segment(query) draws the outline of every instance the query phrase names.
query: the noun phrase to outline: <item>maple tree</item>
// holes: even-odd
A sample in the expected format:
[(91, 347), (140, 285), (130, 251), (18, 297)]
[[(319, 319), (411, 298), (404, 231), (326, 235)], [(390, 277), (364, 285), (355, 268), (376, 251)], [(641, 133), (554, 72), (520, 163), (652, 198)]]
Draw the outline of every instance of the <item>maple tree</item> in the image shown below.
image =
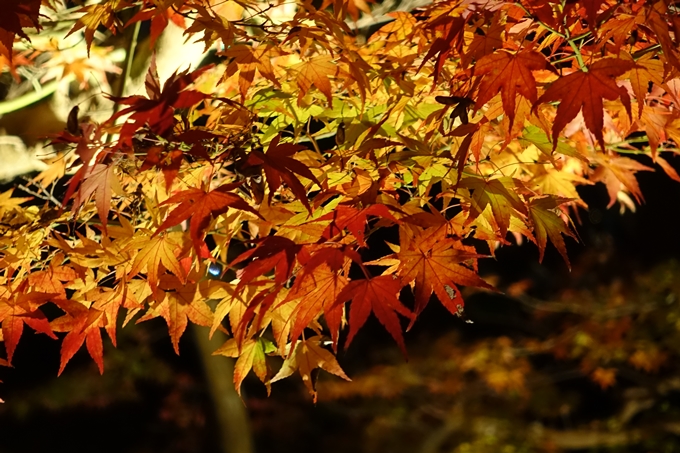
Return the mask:
[[(237, 358), (236, 388), (251, 369), (266, 386), (298, 371), (313, 397), (317, 397), (311, 369), (320, 368), (347, 380), (333, 353), (344, 340), (347, 347), (372, 313), (406, 353), (403, 331), (412, 327), (433, 296), (453, 315), (464, 316), (465, 304), (459, 287), (495, 288), (478, 275), (478, 260), (493, 256), (497, 248), (527, 241), (536, 244), (539, 262), (551, 242), (570, 267), (565, 240), (578, 240), (574, 217), (586, 206), (576, 187), (603, 182), (613, 203), (632, 209), (644, 200), (635, 173), (659, 168), (676, 181), (680, 178), (666, 156), (679, 153), (680, 13), (672, 1), (438, 1), (413, 11), (390, 13), (390, 21), (362, 40), (352, 24), (369, 6), (359, 1), (299, 2), (290, 16), (275, 16), (277, 4), (202, 0), (148, 1), (104, 0), (73, 9), (69, 34), (83, 34), (87, 53), (77, 64), (102, 54), (105, 44), (96, 36), (138, 32), (140, 21), (151, 21), (151, 41), (155, 43), (172, 22), (221, 58), (217, 64), (176, 72), (162, 83), (152, 58), (145, 80), (146, 93), (107, 95), (116, 107), (99, 123), (73, 109), (65, 130), (50, 139), (61, 147), (47, 169), (30, 181), (34, 198), (0, 195), (0, 319), (7, 356), (1, 362), (10, 366), (25, 325), (62, 342), (60, 373), (83, 344), (102, 372), (104, 368), (102, 330), (115, 346), (117, 323), (164, 318), (175, 351), (189, 322), (226, 332), (232, 337), (215, 353)], [(57, 0), (12, 1), (0, 19), (0, 66), (11, 72), (44, 64), (39, 55), (64, 51), (39, 37), (57, 25), (62, 5)], [(74, 62), (63, 59), (63, 72), (85, 85), (92, 81)], [(334, 137), (332, 146), (321, 146), (327, 137)], [(222, 279), (207, 278), (214, 268)], [(274, 373), (277, 355), (284, 364)], [(375, 257), (388, 246), (393, 253)]]

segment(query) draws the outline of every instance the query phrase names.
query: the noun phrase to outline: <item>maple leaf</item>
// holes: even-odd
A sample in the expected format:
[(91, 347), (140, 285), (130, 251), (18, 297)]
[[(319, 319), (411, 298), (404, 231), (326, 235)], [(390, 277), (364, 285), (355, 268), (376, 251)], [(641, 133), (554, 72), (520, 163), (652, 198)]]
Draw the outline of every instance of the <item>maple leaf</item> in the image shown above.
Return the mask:
[(2, 13), (0, 16), (0, 55), (5, 55), (11, 64), (13, 55), (12, 49), (16, 34), (17, 35), (29, 41), (30, 39), (23, 29), (29, 27), (34, 28), (38, 31), (42, 30), (39, 20), (41, 0), (5, 0), (2, 6)]
[(660, 156), (656, 155), (656, 162), (664, 171), (669, 177), (678, 182), (680, 182), (680, 176), (673, 166), (670, 163)]
[(582, 112), (587, 128), (594, 134), (603, 151), (605, 147), (603, 135), (603, 99), (614, 100), (620, 97), (630, 117), (631, 113), (630, 99), (626, 90), (616, 84), (615, 78), (634, 68), (635, 64), (631, 61), (615, 58), (604, 58), (587, 67), (587, 71), (576, 71), (555, 81), (537, 101), (534, 105), (534, 109), (542, 103), (560, 101), (552, 129), (553, 137), (553, 152), (557, 146), (559, 134), (578, 113)]
[(534, 51), (524, 51), (513, 54), (503, 50), (483, 57), (474, 65), (474, 74), (483, 75), (479, 89), (479, 96), (475, 104), (475, 112), (489, 101), (500, 91), (504, 110), (509, 117), (510, 122), (509, 129), (513, 125), (515, 113), (515, 98), (519, 93), (533, 103), (537, 102), (537, 93), (536, 82), (531, 71), (547, 68), (547, 62), (544, 56)]
[(350, 281), (337, 296), (337, 303), (343, 303), (351, 299), (349, 318), (350, 331), (345, 348), (349, 346), (358, 330), (363, 326), (372, 312), (395, 340), (405, 356), (407, 356), (401, 327), (397, 313), (407, 317), (413, 322), (415, 318), (409, 309), (402, 304), (398, 297), (400, 291), (403, 285), (395, 275), (384, 275), (376, 277)]
[(337, 349), (337, 343), (343, 312), (342, 306), (336, 303), (347, 284), (347, 279), (330, 268), (331, 267), (324, 263), (311, 269), (304, 267), (302, 273), (297, 278), (287, 297), (280, 303), (283, 305), (289, 302), (301, 299), (292, 313), (290, 319), (292, 325), (290, 333), (291, 346), (293, 348), (306, 327), (323, 312), (327, 324), (330, 331), (334, 349)]
[(321, 5), (320, 10), (325, 10), (328, 6), (333, 5), (334, 7), (334, 12), (338, 15), (345, 11), (355, 22), (359, 19), (359, 11), (363, 12), (366, 14), (370, 14), (370, 8), (367, 3), (374, 3), (374, 0), (343, 0), (339, 1), (335, 0), (324, 0), (323, 4)]
[(258, 212), (253, 209), (247, 202), (237, 195), (229, 192), (241, 184), (225, 184), (209, 192), (198, 188), (190, 188), (174, 195), (160, 205), (179, 204), (174, 210), (170, 212), (165, 220), (158, 228), (152, 237), (169, 228), (177, 225), (186, 220), (191, 218), (189, 230), (194, 247), (199, 257), (204, 258), (210, 257), (203, 239), (205, 229), (209, 226), (211, 219), (227, 212), (229, 208), (238, 209), (252, 213), (261, 218)]
[(50, 294), (55, 298), (60, 299), (66, 299), (66, 291), (63, 283), (72, 281), (79, 277), (74, 269), (70, 267), (55, 265), (61, 260), (55, 257), (53, 265), (44, 270), (31, 273), (28, 278), (28, 284), (35, 290), (43, 293)]
[(116, 15), (120, 10), (131, 7), (133, 5), (125, 0), (112, 0), (98, 4), (95, 4), (84, 7), (77, 11), (84, 13), (69, 32), (66, 36), (67, 37), (79, 30), (85, 28), (84, 34), (87, 45), (88, 57), (95, 32), (101, 26), (108, 28), (114, 35), (121, 26), (123, 25)]
[(339, 365), (332, 353), (325, 349), (320, 345), (321, 337), (316, 336), (306, 340), (300, 341), (290, 356), (284, 362), (278, 373), (271, 379), (271, 383), (275, 382), (290, 376), (297, 370), (298, 370), (306, 387), (307, 387), (315, 402), (317, 401), (317, 394), (315, 386), (315, 379), (312, 375), (312, 371), (317, 367), (344, 379), (350, 381)]
[(118, 313), (122, 306), (132, 311), (137, 311), (143, 306), (136, 301), (132, 292), (128, 290), (128, 286), (124, 279), (113, 291), (108, 288), (103, 288), (101, 292), (95, 297), (93, 302), (92, 307), (105, 313), (106, 317), (105, 329), (114, 346), (117, 346), (116, 333)]
[(107, 227), (110, 208), (112, 190), (120, 194), (124, 193), (114, 172), (115, 166), (113, 165), (96, 164), (95, 166), (88, 168), (83, 178), (76, 196), (73, 202), (73, 211), (77, 211), (79, 207), (87, 201), (94, 192), (95, 196), (95, 202), (99, 218), (105, 231)]
[(598, 157), (596, 161), (600, 164), (591, 178), (595, 181), (603, 182), (606, 186), (610, 198), (609, 209), (618, 200), (617, 195), (623, 186), (635, 197), (637, 203), (642, 203), (644, 199), (636, 178), (635, 173), (639, 171), (654, 171), (653, 169), (627, 157), (604, 156)]
[(249, 45), (235, 45), (230, 47), (224, 52), (225, 56), (233, 58), (226, 70), (226, 74), (230, 75), (238, 71), (239, 73), (239, 90), (243, 101), (245, 101), (249, 89), (252, 84), (257, 72), (275, 85), (273, 86), (280, 86), (279, 81), (275, 74), (271, 59), (278, 56), (277, 48), (271, 45), (262, 45), (255, 48)]
[(32, 197), (25, 197), (21, 198), (17, 197), (12, 197), (13, 192), (15, 188), (12, 188), (0, 194), (0, 220), (5, 213), (19, 209), (19, 206), (25, 202), (32, 200)]
[(324, 231), (322, 237), (327, 240), (331, 239), (341, 232), (345, 227), (356, 238), (359, 245), (366, 247), (366, 243), (364, 237), (364, 233), (368, 215), (383, 217), (397, 223), (398, 221), (389, 211), (385, 205), (375, 204), (362, 209), (341, 205), (329, 213), (316, 220), (321, 221), (332, 219), (331, 223)]
[(339, 69), (336, 64), (332, 62), (331, 58), (327, 56), (318, 56), (297, 64), (291, 68), (296, 72), (296, 81), (299, 87), (298, 102), (299, 106), (302, 99), (309, 91), (312, 86), (314, 86), (325, 95), (328, 101), (329, 108), (332, 108), (333, 101), (332, 92), (332, 86), (328, 76), (337, 76)]
[(666, 16), (668, 13), (668, 7), (662, 2), (648, 2), (647, 7), (646, 16), (644, 20), (645, 25), (653, 31), (662, 49), (662, 57), (677, 69), (680, 69), (680, 61), (677, 50), (677, 41), (675, 44), (671, 36), (672, 34), (669, 28)]
[(215, 9), (219, 9), (218, 5), (212, 5), (209, 9), (199, 4), (192, 5), (196, 15), (190, 26), (184, 33), (194, 35), (203, 31), (203, 38), (196, 42), (205, 42), (205, 52), (214, 45), (218, 39), (222, 41), (223, 48), (228, 49), (233, 45), (235, 37), (244, 35), (246, 32), (231, 22), (240, 19), (243, 11), (236, 2), (224, 2), (221, 7), (231, 11), (215, 11)]
[(400, 261), (399, 268), (399, 275), (404, 283), (415, 282), (415, 316), (419, 315), (429, 302), (430, 295), (434, 292), (442, 304), (453, 314), (460, 315), (464, 307), (464, 302), (457, 285), (463, 285), (494, 289), (478, 276), (476, 272), (463, 264), (484, 256), (475, 253), (474, 248), (465, 246), (457, 240), (446, 237), (446, 227), (430, 228), (419, 231), (401, 225), (400, 230), (400, 250), (397, 256)]
[(290, 239), (279, 236), (269, 236), (259, 241), (258, 246), (247, 251), (238, 256), (230, 265), (235, 266), (247, 260), (251, 260), (249, 264), (239, 272), (239, 282), (237, 290), (242, 288), (258, 276), (264, 275), (275, 268), (274, 280), (276, 284), (282, 284), (290, 278), (295, 263), (296, 257), (302, 246), (297, 244)]
[(576, 240), (576, 236), (571, 231), (569, 227), (553, 210), (569, 200), (554, 196), (549, 196), (541, 198), (535, 198), (531, 200), (528, 207), (529, 218), (532, 224), (536, 243), (539, 249), (539, 262), (542, 262), (548, 237), (565, 261), (571, 271), (571, 268), (562, 234), (569, 236)]
[(164, 269), (168, 269), (183, 282), (186, 281), (185, 273), (177, 258), (177, 254), (182, 250), (181, 239), (182, 234), (179, 232), (172, 232), (167, 234), (149, 237), (140, 237), (137, 242), (145, 245), (137, 254), (127, 277), (129, 281), (142, 270), (146, 269), (147, 276), (150, 287), (155, 290), (157, 288), (160, 277)]
[(425, 56), (417, 72), (420, 71), (427, 61), (436, 56), (433, 78), (433, 88), (437, 85), (438, 79), (445, 62), (451, 53), (455, 50), (460, 54), (462, 44), (465, 21), (464, 17), (452, 17), (448, 15), (443, 15), (430, 25), (430, 28), (446, 37), (436, 37), (433, 42), (428, 52)]
[(505, 238), (510, 221), (510, 219), (514, 212), (526, 214), (526, 207), (517, 194), (513, 190), (517, 184), (515, 179), (508, 177), (504, 177), (491, 179), (467, 177), (462, 179), (459, 184), (460, 187), (469, 189), (473, 191), (470, 200), (470, 208), (467, 223), (471, 223), (484, 212), (487, 206), (491, 207), (494, 222), (500, 231), (500, 239)]
[(167, 323), (170, 336), (175, 352), (179, 355), (179, 342), (190, 320), (194, 323), (203, 326), (212, 326), (213, 320), (213, 313), (210, 308), (205, 302), (203, 296), (195, 283), (183, 284), (176, 276), (166, 276), (160, 284), (163, 290), (162, 299), (151, 307), (146, 314), (137, 320), (138, 323), (161, 316)]
[[(638, 103), (638, 117), (641, 118), (645, 104), (645, 102), (650, 85), (652, 82), (658, 86), (662, 85), (663, 81), (663, 74), (664, 70), (662, 61), (653, 59), (653, 54), (646, 54), (637, 60), (634, 67), (624, 74), (622, 77), (630, 80), (631, 87)], [(634, 61), (633, 57), (627, 53), (622, 53), (625, 60)]]
[(126, 24), (126, 27), (137, 22), (151, 20), (150, 29), (150, 40), (149, 45), (151, 49), (155, 49), (155, 44), (158, 38), (168, 25), (170, 21), (182, 29), (186, 29), (186, 25), (183, 14), (179, 11), (175, 10), (176, 6), (172, 3), (178, 3), (174, 0), (165, 0), (160, 2), (156, 2), (151, 8), (139, 10)]
[(104, 326), (106, 319), (103, 312), (93, 308), (89, 308), (78, 302), (70, 300), (59, 301), (58, 306), (65, 311), (65, 315), (52, 321), (51, 326), (53, 330), (60, 332), (69, 332), (62, 342), (60, 367), (58, 372), (60, 376), (69, 361), (85, 342), (88, 352), (97, 365), (101, 375), (104, 369), (103, 356), (103, 347), (100, 328)]
[(493, 52), (497, 49), (503, 49), (503, 40), (502, 35), (505, 31), (505, 26), (502, 14), (500, 10), (495, 13), (491, 19), (491, 23), (486, 24), (482, 27), (476, 27), (476, 31), (472, 40), (467, 47), (466, 51), (461, 56), (461, 63), (464, 67), (468, 67), (475, 60), (479, 61), (483, 57)]
[(0, 321), (2, 324), (2, 334), (7, 354), (7, 361), (10, 366), (11, 364), (14, 352), (22, 334), (25, 323), (38, 332), (43, 333), (54, 339), (57, 338), (53, 332), (46, 317), (38, 308), (41, 305), (51, 299), (54, 295), (35, 292), (30, 292), (26, 293), (22, 287), (16, 288), (13, 292), (10, 288), (4, 287), (0, 287)]
[(270, 369), (266, 362), (266, 354), (274, 351), (275, 349), (272, 343), (267, 340), (262, 338), (256, 339), (250, 339), (239, 346), (236, 340), (232, 338), (228, 340), (213, 353), (213, 355), (221, 355), (229, 357), (237, 358), (234, 368), (234, 372), (233, 381), (237, 392), (241, 397), (241, 385), (246, 376), (252, 369), (260, 380), (266, 385), (268, 396), (271, 391), (271, 386), (268, 380)]
[(307, 148), (303, 146), (289, 143), (280, 144), (280, 135), (277, 135), (270, 143), (265, 154), (258, 150), (254, 150), (248, 155), (247, 164), (251, 166), (263, 165), (267, 182), (270, 191), (269, 196), (270, 204), (274, 194), (278, 189), (284, 181), (291, 190), (305, 206), (311, 214), (311, 208), (307, 196), (306, 190), (295, 174), (297, 174), (309, 179), (320, 186), (320, 183), (307, 166), (301, 162), (291, 157), (297, 152)]
[(179, 172), (181, 164), (184, 159), (184, 153), (179, 150), (167, 150), (163, 147), (159, 146), (153, 146), (147, 150), (147, 155), (139, 170), (142, 171), (155, 167), (159, 168), (163, 173), (167, 189), (170, 189), (174, 180)]
[(173, 129), (177, 122), (175, 115), (175, 110), (189, 108), (210, 97), (209, 95), (186, 88), (211, 66), (203, 67), (192, 72), (185, 71), (178, 74), (176, 73), (169, 77), (161, 89), (154, 55), (145, 82), (148, 98), (139, 95), (113, 100), (130, 107), (121, 110), (108, 120), (113, 125), (119, 117), (130, 115), (121, 128), (120, 139), (121, 144), (131, 147), (133, 137), (138, 130), (146, 126), (154, 133), (160, 136), (166, 136)]

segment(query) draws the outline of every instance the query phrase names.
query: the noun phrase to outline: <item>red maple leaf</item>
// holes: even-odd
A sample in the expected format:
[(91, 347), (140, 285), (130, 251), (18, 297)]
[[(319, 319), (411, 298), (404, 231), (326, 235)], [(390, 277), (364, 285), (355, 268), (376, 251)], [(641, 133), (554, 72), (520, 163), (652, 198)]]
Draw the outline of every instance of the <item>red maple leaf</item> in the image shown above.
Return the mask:
[(148, 149), (146, 157), (140, 169), (142, 171), (155, 167), (159, 168), (163, 173), (166, 184), (166, 188), (169, 189), (177, 175), (184, 157), (184, 153), (180, 150), (167, 150), (161, 146), (154, 146)]
[(399, 299), (398, 295), (402, 287), (401, 281), (393, 275), (385, 275), (367, 279), (355, 280), (345, 286), (337, 297), (337, 303), (343, 303), (351, 299), (349, 318), (350, 330), (346, 345), (348, 348), (358, 330), (365, 324), (371, 311), (395, 340), (406, 357), (406, 350), (397, 312), (413, 321), (414, 317), (410, 310), (403, 305)]
[(263, 165), (270, 192), (269, 197), (270, 203), (274, 194), (279, 188), (284, 181), (292, 191), (311, 213), (311, 211), (306, 190), (295, 174), (300, 175), (320, 185), (320, 183), (307, 166), (292, 157), (297, 152), (306, 149), (305, 146), (288, 143), (280, 144), (280, 135), (277, 135), (270, 143), (266, 153), (258, 150), (252, 151), (248, 157), (247, 164), (253, 166)]
[(161, 232), (190, 218), (190, 235), (196, 251), (201, 258), (209, 258), (210, 256), (204, 245), (203, 236), (212, 218), (224, 213), (231, 207), (250, 212), (261, 217), (247, 202), (237, 195), (230, 192), (240, 184), (224, 184), (214, 190), (208, 192), (198, 188), (191, 188), (178, 193), (161, 204), (164, 205), (180, 203), (168, 216), (164, 222), (160, 225), (152, 237), (156, 236)]
[(151, 49), (154, 49), (156, 41), (171, 21), (180, 28), (186, 29), (186, 25), (183, 13), (176, 11), (172, 8), (165, 8), (156, 4), (152, 4), (136, 14), (126, 23), (126, 27), (137, 22), (151, 20), (150, 33), (150, 40), (149, 44)]
[(251, 261), (244, 269), (239, 272), (239, 283), (237, 287), (237, 291), (243, 288), (255, 278), (268, 273), (273, 269), (275, 269), (274, 279), (276, 284), (282, 284), (290, 278), (293, 267), (295, 263), (296, 257), (302, 246), (297, 244), (290, 239), (279, 236), (270, 236), (261, 240), (256, 248), (251, 249), (243, 253), (232, 262), (230, 266), (234, 266), (247, 260)]
[(560, 78), (551, 84), (547, 91), (534, 103), (534, 110), (541, 103), (560, 101), (552, 129), (553, 135), (553, 151), (557, 148), (559, 134), (566, 126), (581, 110), (587, 127), (595, 136), (602, 149), (604, 149), (603, 126), (603, 99), (614, 100), (620, 97), (630, 117), (631, 115), (631, 107), (630, 98), (625, 88), (617, 86), (615, 78), (635, 67), (635, 62), (616, 58), (604, 58), (587, 67), (587, 71), (578, 71)]
[(459, 55), (461, 51), (465, 21), (464, 17), (453, 17), (446, 15), (442, 15), (437, 20), (433, 21), (429, 28), (438, 35), (445, 36), (445, 38), (437, 37), (433, 43), (418, 69), (420, 71), (427, 61), (436, 56), (433, 78), (433, 87), (437, 85), (438, 79), (445, 62), (449, 55), (455, 50)]
[(112, 189), (122, 194), (122, 190), (118, 180), (114, 173), (115, 166), (111, 164), (107, 165), (101, 164), (97, 164), (87, 169), (84, 175), (78, 192), (73, 203), (73, 211), (75, 211), (94, 194), (98, 215), (105, 232), (107, 226), (108, 216), (110, 208)]
[(210, 96), (201, 92), (187, 89), (200, 75), (212, 66), (207, 66), (192, 72), (185, 71), (178, 74), (173, 74), (165, 83), (161, 90), (154, 57), (151, 64), (145, 83), (148, 98), (139, 95), (113, 100), (130, 107), (120, 111), (109, 120), (113, 124), (119, 117), (130, 114), (128, 121), (121, 127), (120, 140), (122, 145), (131, 146), (133, 137), (138, 130), (146, 126), (154, 133), (160, 136), (166, 136), (174, 127), (177, 123), (175, 116), (175, 111), (193, 106)]
[(362, 209), (358, 209), (354, 207), (341, 205), (329, 213), (318, 219), (318, 221), (322, 221), (332, 219), (331, 223), (324, 231), (322, 237), (328, 240), (334, 237), (346, 228), (357, 240), (360, 245), (365, 247), (364, 232), (367, 221), (369, 215), (384, 217), (398, 224), (398, 221), (389, 211), (385, 205), (375, 204)]
[(2, 12), (0, 15), (0, 55), (5, 55), (10, 62), (12, 61), (12, 51), (15, 35), (30, 41), (30, 39), (23, 30), (23, 28), (32, 27), (39, 31), (41, 28), (39, 21), (39, 12), (41, 4), (41, 0), (7, 0), (2, 3)]

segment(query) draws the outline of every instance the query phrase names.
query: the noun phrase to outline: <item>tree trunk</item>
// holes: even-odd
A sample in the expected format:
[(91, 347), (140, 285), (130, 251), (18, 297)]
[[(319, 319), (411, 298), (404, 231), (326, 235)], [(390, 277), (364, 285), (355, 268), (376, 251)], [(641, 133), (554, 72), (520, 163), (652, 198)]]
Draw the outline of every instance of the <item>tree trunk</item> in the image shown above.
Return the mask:
[(191, 324), (192, 333), (199, 350), (200, 356), (204, 370), (205, 378), (213, 403), (219, 431), (221, 449), (222, 453), (253, 453), (253, 446), (247, 411), (243, 402), (236, 392), (233, 385), (234, 359), (221, 356), (213, 356), (212, 352), (226, 341), (226, 336), (220, 331), (215, 332), (212, 339), (208, 339), (208, 329)]

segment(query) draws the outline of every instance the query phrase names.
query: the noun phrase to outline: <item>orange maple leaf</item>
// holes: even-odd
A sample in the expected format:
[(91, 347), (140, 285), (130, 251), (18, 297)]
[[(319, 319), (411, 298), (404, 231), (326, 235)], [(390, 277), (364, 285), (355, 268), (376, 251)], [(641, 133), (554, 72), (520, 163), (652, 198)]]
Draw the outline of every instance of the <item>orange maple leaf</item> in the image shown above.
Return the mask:
[(642, 116), (649, 87), (652, 82), (658, 86), (663, 85), (663, 76), (664, 72), (663, 61), (652, 59), (653, 55), (649, 54), (644, 55), (636, 61), (633, 58), (629, 53), (621, 53), (625, 60), (635, 61), (635, 66), (622, 76), (629, 79), (631, 84), (632, 89), (638, 104), (638, 118), (641, 118)]
[(104, 327), (106, 320), (103, 312), (93, 308), (89, 308), (78, 302), (70, 300), (59, 301), (58, 306), (65, 311), (65, 315), (52, 321), (51, 325), (54, 330), (60, 332), (68, 332), (62, 343), (61, 350), (61, 360), (58, 375), (63, 372), (67, 364), (84, 343), (90, 355), (97, 365), (101, 375), (104, 369), (103, 356), (103, 345), (101, 336), (100, 327)]
[(416, 315), (420, 314), (427, 304), (432, 293), (436, 294), (442, 304), (453, 314), (461, 315), (464, 307), (464, 303), (457, 284), (493, 289), (483, 280), (466, 264), (484, 256), (476, 254), (473, 247), (466, 246), (456, 239), (446, 237), (446, 227), (422, 229), (401, 226), (400, 231), (400, 250), (397, 256), (400, 261), (399, 268), (399, 273), (404, 283), (415, 282), (415, 306), (414, 311)]
[(211, 326), (213, 322), (213, 313), (210, 308), (205, 302), (195, 283), (184, 284), (174, 276), (169, 275), (161, 282), (162, 289), (168, 290), (161, 295), (162, 299), (150, 308), (146, 314), (139, 319), (138, 323), (160, 316), (164, 318), (167, 324), (174, 350), (179, 355), (179, 341), (188, 325), (188, 320), (202, 326)]
[(331, 58), (327, 56), (319, 56), (295, 65), (292, 69), (297, 72), (296, 81), (299, 87), (298, 106), (302, 99), (313, 85), (326, 96), (330, 108), (332, 108), (332, 87), (328, 76), (337, 76), (339, 69), (336, 64), (332, 62)]
[(371, 311), (395, 340), (406, 357), (406, 350), (401, 327), (397, 313), (409, 318), (413, 323), (414, 317), (410, 310), (403, 305), (398, 297), (400, 291), (403, 285), (400, 280), (393, 275), (384, 275), (377, 277), (355, 280), (346, 285), (337, 297), (337, 303), (343, 303), (351, 299), (349, 318), (350, 330), (346, 345), (348, 348), (358, 330), (365, 324)]
[(597, 168), (592, 178), (593, 180), (602, 182), (606, 185), (610, 200), (608, 208), (612, 206), (618, 200), (617, 195), (623, 186), (633, 195), (638, 203), (642, 203), (644, 199), (636, 178), (635, 173), (639, 171), (654, 171), (654, 169), (644, 165), (632, 159), (625, 157), (604, 156), (598, 157), (596, 162), (600, 164)]
[(347, 279), (331, 269), (327, 264), (323, 263), (309, 271), (304, 267), (302, 274), (297, 277), (295, 283), (281, 305), (296, 300), (301, 299), (291, 315), (292, 326), (290, 335), (292, 343), (290, 347), (294, 347), (298, 339), (302, 334), (305, 328), (323, 312), (327, 324), (331, 334), (334, 348), (337, 349), (337, 341), (343, 313), (342, 307), (335, 302), (347, 284)]
[(286, 359), (278, 373), (271, 379), (271, 383), (275, 382), (290, 376), (298, 369), (305, 385), (316, 402), (317, 396), (315, 385), (315, 381), (312, 375), (312, 371), (316, 368), (320, 368), (326, 371), (349, 381), (351, 380), (340, 367), (335, 357), (331, 352), (323, 348), (320, 344), (321, 338), (317, 336), (300, 342), (294, 350), (290, 357)]
[(105, 313), (106, 317), (105, 329), (115, 347), (117, 343), (116, 338), (117, 321), (119, 309), (123, 307), (129, 310), (139, 310), (142, 306), (134, 297), (132, 291), (128, 291), (128, 286), (124, 279), (118, 285), (116, 289), (112, 290), (108, 288), (102, 288), (102, 290), (94, 299), (92, 307)]
[(123, 9), (132, 7), (132, 4), (125, 0), (112, 0), (100, 4), (96, 4), (83, 7), (78, 12), (86, 13), (80, 17), (76, 23), (66, 36), (68, 36), (81, 29), (85, 28), (84, 34), (87, 45), (88, 57), (90, 49), (95, 33), (100, 26), (107, 28), (114, 34), (121, 28), (122, 22), (116, 17), (116, 13)]
[(489, 101), (500, 91), (504, 110), (508, 116), (510, 122), (509, 129), (511, 129), (514, 122), (515, 110), (515, 100), (518, 93), (535, 103), (537, 99), (537, 93), (536, 82), (531, 72), (533, 70), (538, 70), (546, 68), (547, 62), (544, 56), (534, 51), (524, 51), (514, 54), (500, 50), (492, 54), (482, 57), (474, 67), (475, 74), (482, 75), (482, 79), (479, 89), (479, 96), (475, 105), (475, 112)]
[(239, 75), (238, 85), (242, 100), (245, 102), (248, 90), (252, 84), (257, 70), (264, 77), (278, 87), (280, 84), (271, 61), (273, 57), (278, 56), (277, 48), (271, 45), (264, 45), (255, 47), (248, 45), (237, 45), (231, 46), (224, 52), (225, 56), (233, 58), (227, 68), (226, 75), (230, 76), (238, 71)]
[(54, 295), (37, 292), (25, 292), (25, 285), (21, 285), (13, 290), (7, 287), (0, 287), (0, 321), (2, 324), (2, 334), (7, 354), (7, 361), (10, 366), (11, 364), (14, 352), (22, 334), (24, 324), (28, 325), (38, 332), (44, 333), (54, 339), (56, 338), (45, 315), (38, 308), (39, 306), (51, 299)]
[(552, 128), (553, 136), (553, 151), (557, 148), (559, 134), (566, 126), (581, 111), (588, 129), (594, 134), (603, 151), (605, 147), (603, 135), (603, 99), (614, 100), (620, 97), (630, 117), (631, 113), (630, 98), (625, 88), (617, 86), (615, 78), (635, 67), (635, 62), (616, 58), (604, 58), (587, 67), (587, 71), (578, 71), (560, 78), (551, 84), (547, 91), (534, 103), (534, 109), (542, 103), (561, 101), (557, 109), (557, 114)]
[(341, 13), (344, 12), (352, 18), (352, 20), (356, 22), (359, 18), (359, 11), (363, 12), (366, 14), (370, 14), (370, 8), (367, 3), (374, 3), (374, 0), (324, 0), (323, 4), (321, 5), (320, 10), (324, 10), (333, 3), (335, 15), (343, 14)]

